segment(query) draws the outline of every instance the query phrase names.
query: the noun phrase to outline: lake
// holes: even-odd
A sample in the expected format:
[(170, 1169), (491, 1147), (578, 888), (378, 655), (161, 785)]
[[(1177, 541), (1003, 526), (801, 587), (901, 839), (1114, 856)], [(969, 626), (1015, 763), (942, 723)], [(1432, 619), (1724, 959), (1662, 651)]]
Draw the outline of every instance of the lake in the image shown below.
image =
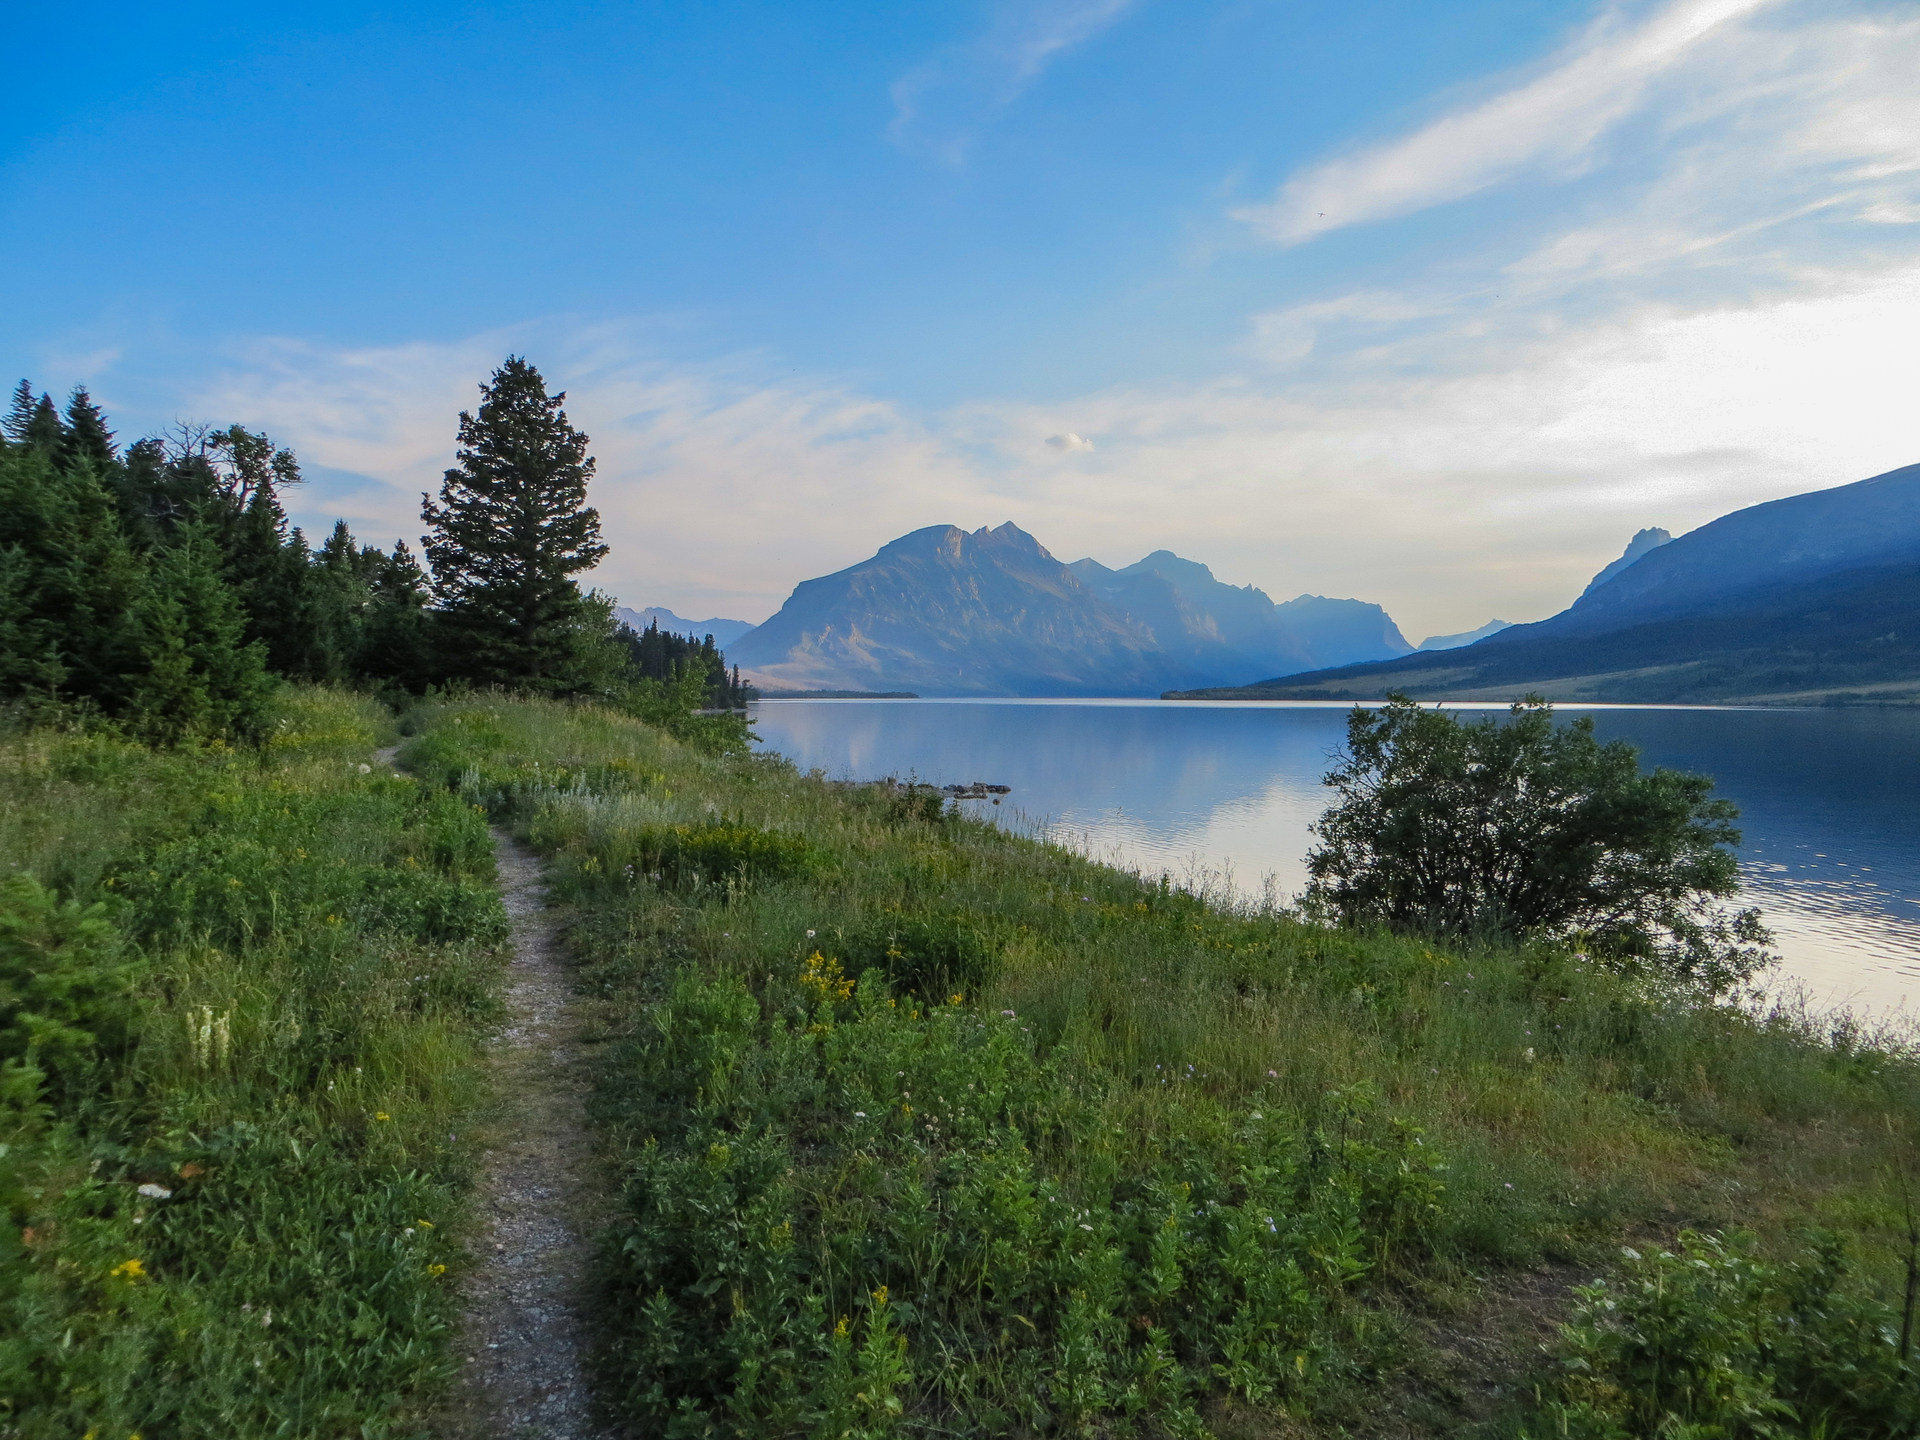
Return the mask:
[[(755, 707), (759, 739), (802, 766), (844, 779), (913, 778), (938, 784), (980, 781), (1013, 787), (1003, 805), (965, 801), (971, 811), (1052, 836), (1105, 860), (1190, 883), (1209, 875), (1245, 895), (1290, 899), (1305, 886), (1309, 827), (1329, 802), (1321, 780), (1344, 739), (1346, 704), (1118, 701), (792, 701), (762, 702)], [(1641, 748), (1644, 762), (1706, 773), (1742, 808), (1744, 903), (1759, 905), (1776, 935), (1786, 985), (1801, 981), (1816, 1006), (1847, 1005), (1860, 1014), (1920, 1013), (1920, 712), (1888, 709), (1742, 709), (1566, 706), (1560, 714), (1592, 713), (1601, 738), (1624, 738)]]

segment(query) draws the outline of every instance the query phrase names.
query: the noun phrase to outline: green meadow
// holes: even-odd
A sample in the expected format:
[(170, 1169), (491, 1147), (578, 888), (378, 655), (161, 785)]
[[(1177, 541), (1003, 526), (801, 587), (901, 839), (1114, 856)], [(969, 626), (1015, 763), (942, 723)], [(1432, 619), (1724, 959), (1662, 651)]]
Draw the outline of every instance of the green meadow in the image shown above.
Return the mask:
[[(488, 822), (506, 825), (545, 855), (594, 1049), (593, 1121), (618, 1181), (595, 1261), (596, 1389), (611, 1424), (665, 1436), (1160, 1435), (1894, 1436), (1911, 1433), (1916, 1393), (1903, 1326), (1920, 1069), (1899, 1037), (1704, 1001), (1547, 944), (1470, 950), (1321, 925), (1180, 891), (962, 816), (928, 790), (837, 784), (695, 731), (691, 742), (597, 705), (488, 696), (391, 712), (346, 691), (287, 688), (261, 745), (153, 750), (85, 729), (27, 729), (0, 746), (0, 1057), (5, 1061), (0, 1143), (0, 1437), (424, 1436), (454, 1372), (457, 1300), (503, 955)], [(1449, 1372), (1435, 1336), (1521, 1334), (1478, 1353), (1485, 1375)], [(1528, 1304), (1564, 1331), (1547, 1351), (1507, 1323)]]
[[(902, 1433), (1449, 1433), (1476, 1424), (1540, 1434), (1902, 1434), (1915, 1415), (1912, 1376), (1897, 1351), (1920, 1070), (1897, 1041), (1782, 1011), (1752, 1013), (1601, 968), (1561, 946), (1464, 950), (1235, 909), (964, 818), (926, 791), (836, 785), (767, 756), (708, 755), (595, 706), (490, 700), (413, 711), (403, 763), (513, 827), (546, 855), (602, 1041), (597, 1118), (624, 1178), (602, 1262), (603, 1398), (644, 1433), (862, 1435)], [(1526, 1354), (1507, 1410), (1475, 1415), (1423, 1368), (1423, 1320), (1483, 1326), (1529, 1274), (1580, 1282), (1620, 1270), (1554, 1357)], [(1728, 1232), (1732, 1258), (1688, 1291), (1658, 1269), (1692, 1231)], [(1652, 1339), (1621, 1349), (1606, 1317), (1622, 1311)], [(1720, 1428), (1674, 1430), (1669, 1415)]]

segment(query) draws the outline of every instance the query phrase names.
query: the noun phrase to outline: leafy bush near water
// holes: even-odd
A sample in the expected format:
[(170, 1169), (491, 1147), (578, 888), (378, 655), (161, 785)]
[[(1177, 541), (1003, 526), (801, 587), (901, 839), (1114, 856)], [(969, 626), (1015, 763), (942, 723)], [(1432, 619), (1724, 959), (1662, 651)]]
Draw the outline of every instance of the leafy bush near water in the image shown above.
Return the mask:
[(98, 736), (26, 734), (0, 750), (0, 855), (16, 872), (0, 895), (0, 1293), (0, 1437), (372, 1436), (414, 1432), (421, 1406), (448, 1372), (451, 1264), (470, 1147), (459, 1139), (475, 1097), (475, 1045), (496, 1015), (494, 941), (504, 932), (484, 818), (449, 795), (364, 769), (380, 712), (361, 700), (310, 691), (293, 695), (263, 752), (149, 752)]

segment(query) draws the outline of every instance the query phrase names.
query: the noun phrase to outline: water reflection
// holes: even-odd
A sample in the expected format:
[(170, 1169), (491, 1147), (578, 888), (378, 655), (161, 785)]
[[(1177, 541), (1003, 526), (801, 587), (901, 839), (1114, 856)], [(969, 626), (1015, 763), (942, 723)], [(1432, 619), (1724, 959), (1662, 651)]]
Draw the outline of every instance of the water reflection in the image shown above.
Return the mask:
[[(984, 813), (1018, 816), (1098, 853), (1150, 871), (1225, 871), (1248, 894), (1270, 884), (1283, 899), (1303, 887), (1310, 825), (1328, 802), (1320, 780), (1343, 740), (1346, 708), (1338, 705), (1193, 705), (1152, 702), (787, 701), (758, 706), (761, 739), (805, 767), (858, 778), (909, 776), (940, 783), (980, 780), (1013, 786), (1009, 808), (970, 802)], [(1603, 738), (1624, 737), (1641, 747), (1648, 762), (1707, 772), (1743, 810), (1742, 865), (1750, 896), (1776, 930), (1789, 974), (1805, 981), (1816, 1002), (1878, 1012), (1920, 1001), (1920, 828), (1911, 817), (1920, 794), (1920, 714), (1897, 710), (1673, 710), (1596, 708), (1596, 725)]]

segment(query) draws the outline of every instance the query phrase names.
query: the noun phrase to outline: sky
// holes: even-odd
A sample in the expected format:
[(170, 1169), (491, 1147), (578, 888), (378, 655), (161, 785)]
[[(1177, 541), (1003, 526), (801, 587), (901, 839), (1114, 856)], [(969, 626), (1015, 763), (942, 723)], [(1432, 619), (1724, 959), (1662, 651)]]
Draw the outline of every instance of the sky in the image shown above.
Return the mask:
[(1348, 595), (1384, 603), (1410, 638), (1553, 614), (1644, 525), (1683, 532), (1736, 507), (1863, 478), (1920, 459), (1920, 2), (1433, 0), (918, 0), (914, 3), (187, 4), (30, 8), (8, 22), (18, 56), (0, 104), (0, 361), (56, 395), (86, 383), (126, 440), (182, 420), (244, 424), (296, 449), (309, 477), (289, 507), (312, 530), (342, 515), (365, 540), (417, 539), (419, 498), (451, 463), (458, 413), (508, 352), (529, 356), (591, 439), (609, 556), (589, 583), (691, 617), (765, 618), (798, 581), (852, 564), (914, 527), (1018, 523), (1060, 557), (1123, 564), (1164, 546), (1275, 596)]

